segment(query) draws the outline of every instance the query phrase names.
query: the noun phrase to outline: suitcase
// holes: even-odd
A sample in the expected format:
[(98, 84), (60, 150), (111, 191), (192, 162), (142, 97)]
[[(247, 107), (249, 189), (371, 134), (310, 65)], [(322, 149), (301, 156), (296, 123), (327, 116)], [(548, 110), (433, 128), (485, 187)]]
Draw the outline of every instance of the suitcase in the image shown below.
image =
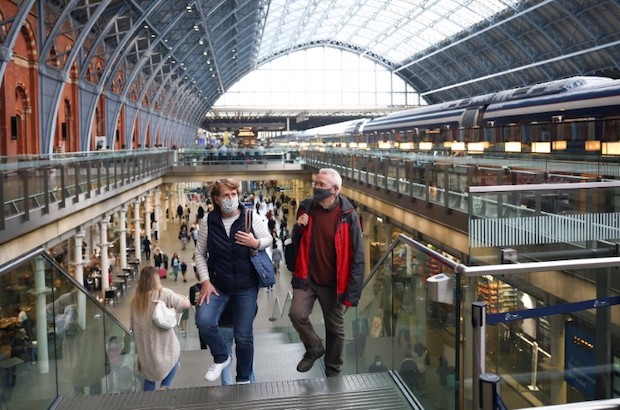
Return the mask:
[(159, 273), (160, 279), (166, 279), (167, 277), (167, 271), (164, 267), (160, 267), (159, 269)]

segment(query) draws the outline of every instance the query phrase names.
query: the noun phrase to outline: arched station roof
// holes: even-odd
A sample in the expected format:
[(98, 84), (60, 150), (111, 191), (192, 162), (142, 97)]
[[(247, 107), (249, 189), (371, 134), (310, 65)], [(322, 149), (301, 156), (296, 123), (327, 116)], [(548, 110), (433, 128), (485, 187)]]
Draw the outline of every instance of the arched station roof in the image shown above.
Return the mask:
[[(161, 109), (168, 115), (184, 123), (199, 125), (216, 100), (241, 78), (264, 63), (287, 53), (310, 47), (325, 45), (353, 51), (379, 62), (401, 76), (432, 103), (445, 101), (577, 75), (598, 75), (620, 78), (620, 0), (210, 0), (187, 1), (175, 0), (27, 0), (20, 2), (17, 15), (2, 15), (1, 27), (0, 79), (11, 56), (16, 36), (30, 12), (38, 15), (41, 41), (38, 45), (39, 67), (68, 76), (71, 70), (77, 70), (80, 81), (94, 84), (97, 90)], [(63, 47), (61, 39), (70, 35), (74, 40), (71, 48)]]

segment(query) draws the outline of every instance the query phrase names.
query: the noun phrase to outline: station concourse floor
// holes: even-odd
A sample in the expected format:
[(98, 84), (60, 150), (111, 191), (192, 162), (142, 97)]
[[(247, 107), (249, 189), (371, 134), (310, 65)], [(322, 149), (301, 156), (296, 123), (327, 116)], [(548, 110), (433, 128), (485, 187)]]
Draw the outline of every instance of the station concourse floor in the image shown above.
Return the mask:
[[(273, 290), (259, 289), (258, 302), (259, 309), (254, 324), (255, 348), (255, 374), (257, 382), (316, 378), (324, 376), (323, 364), (318, 361), (308, 373), (300, 373), (296, 371), (296, 365), (306, 351), (291, 327), (288, 332), (273, 331), (275, 327), (290, 326), (288, 319), (288, 305), (284, 306), (288, 292), (292, 292), (291, 275), (282, 261)], [(220, 385), (220, 381), (209, 382), (204, 379), (204, 375), (213, 360), (209, 350), (200, 350), (197, 327), (195, 325), (194, 314), (191, 309), (184, 337), (177, 326), (177, 335), (181, 344), (181, 366), (174, 379), (173, 388), (182, 388)], [(191, 262), (195, 248), (193, 240), (189, 240), (184, 251), (178, 237), (181, 221), (177, 219), (164, 219), (160, 223), (159, 241), (152, 240), (152, 250), (158, 247), (171, 258), (175, 251), (189, 265), (185, 283), (180, 275), (176, 281), (169, 275), (166, 279), (162, 279), (162, 285), (180, 294), (189, 295), (189, 289), (196, 281)], [(125, 327), (129, 328), (129, 317), (130, 305), (135, 289), (135, 283), (131, 283), (123, 297), (109, 309)], [(205, 204), (192, 201), (189, 205), (191, 210), (190, 217), (193, 221), (199, 204), (206, 208)], [(263, 204), (259, 213), (264, 217), (267, 209), (272, 209), (271, 205)], [(120, 270), (119, 260), (117, 256), (115, 274)], [(141, 268), (147, 265), (142, 253)], [(278, 239), (278, 248), (282, 250), (281, 241)], [(279, 299), (279, 308), (273, 309), (277, 303)], [(276, 217), (278, 228), (280, 219)], [(277, 354), (273, 351), (277, 345)], [(152, 255), (149, 263), (153, 263)], [(289, 221), (289, 228), (293, 224)]]

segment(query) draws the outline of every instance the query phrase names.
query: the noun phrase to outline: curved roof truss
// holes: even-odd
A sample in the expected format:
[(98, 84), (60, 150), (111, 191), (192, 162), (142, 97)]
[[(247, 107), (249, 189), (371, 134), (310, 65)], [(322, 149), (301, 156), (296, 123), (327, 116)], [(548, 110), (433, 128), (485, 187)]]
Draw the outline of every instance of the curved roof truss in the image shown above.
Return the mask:
[[(620, 0), (372, 0), (103, 0), (95, 3), (90, 0), (21, 1), (14, 16), (4, 16), (2, 23), (3, 45), (11, 51), (19, 31), (15, 26), (25, 24), (27, 13), (37, 11), (44, 17), (40, 24), (39, 64), (67, 79), (71, 69), (76, 68), (82, 81), (93, 83), (101, 90), (137, 104), (158, 105), (169, 117), (198, 125), (215, 101), (235, 83), (258, 66), (288, 53), (311, 47), (328, 45), (354, 52), (378, 62), (401, 76), (431, 103), (435, 103), (578, 75), (620, 76)], [(72, 48), (62, 48), (66, 36), (73, 38)], [(8, 59), (0, 60), (0, 78), (4, 72)]]

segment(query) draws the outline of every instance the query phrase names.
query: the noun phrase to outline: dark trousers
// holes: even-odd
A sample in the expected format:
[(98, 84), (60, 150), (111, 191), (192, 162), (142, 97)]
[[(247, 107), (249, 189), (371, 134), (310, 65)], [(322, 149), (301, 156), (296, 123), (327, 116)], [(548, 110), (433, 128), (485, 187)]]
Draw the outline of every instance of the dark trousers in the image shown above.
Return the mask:
[(325, 351), (325, 358), (326, 376), (338, 375), (342, 368), (342, 354), (344, 346), (344, 322), (343, 311), (336, 299), (336, 287), (325, 287), (310, 283), (308, 290), (298, 289), (293, 289), (293, 297), (289, 313), (291, 321), (305, 347), (307, 352), (312, 353), (321, 350), (322, 344), (321, 340), (314, 328), (310, 318), (314, 304), (317, 298), (322, 309), (325, 325), (326, 336)]

